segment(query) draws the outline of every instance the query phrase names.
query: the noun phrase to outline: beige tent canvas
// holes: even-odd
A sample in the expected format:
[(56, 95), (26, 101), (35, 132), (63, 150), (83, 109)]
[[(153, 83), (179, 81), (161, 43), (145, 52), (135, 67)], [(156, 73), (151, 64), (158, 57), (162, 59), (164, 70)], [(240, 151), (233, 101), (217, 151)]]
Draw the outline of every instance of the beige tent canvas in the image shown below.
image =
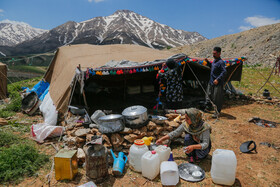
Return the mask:
[(0, 99), (5, 99), (7, 94), (7, 66), (4, 64), (0, 62)]
[[(92, 83), (93, 82), (103, 87), (110, 86), (125, 88), (129, 85), (134, 85), (156, 82), (156, 77), (157, 71), (149, 71), (148, 68), (157, 68), (161, 67), (162, 63), (172, 56), (176, 61), (181, 62), (187, 59), (188, 65), (184, 66), (185, 70), (183, 76), (184, 80), (196, 80), (197, 77), (193, 75), (193, 71), (198, 76), (200, 81), (209, 81), (210, 69), (208, 66), (203, 65), (201, 59), (189, 58), (184, 53), (182, 58), (181, 54), (175, 54), (167, 50), (158, 50), (136, 45), (121, 44), (111, 45), (99, 45), (79, 44), (60, 47), (57, 51), (44, 77), (45, 81), (49, 82), (50, 84), (48, 96), (51, 100), (51, 105), (55, 106), (55, 110), (61, 115), (65, 114), (73, 98), (74, 93), (79, 89), (80, 91), (79, 96), (81, 101), (81, 94), (86, 105), (86, 94), (82, 93), (84, 90), (83, 84)], [(110, 68), (103, 67), (109, 63), (107, 62), (116, 61), (120, 62), (124, 60), (135, 62), (142, 69), (146, 69), (147, 71), (133, 74), (127, 73), (116, 75), (109, 74)], [(231, 80), (240, 81), (242, 72), (242, 61), (246, 59), (242, 58), (234, 59), (225, 61), (226, 67), (228, 73), (226, 78), (229, 82)], [(96, 74), (85, 80), (83, 79), (88, 71), (93, 70)], [(135, 71), (135, 66), (129, 66), (124, 68), (124, 71)], [(143, 62), (151, 62), (155, 63), (159, 62), (157, 67), (157, 64), (149, 65), (143, 65)], [(155, 101), (157, 96), (147, 99)], [(97, 74), (99, 70), (103, 72), (101, 76)], [(116, 72), (117, 68), (112, 68)], [(93, 96), (89, 95), (88, 99)], [(112, 105), (110, 102), (108, 106)]]
[(54, 58), (49, 67), (44, 77), (46, 81), (50, 83), (49, 93), (52, 100), (55, 106), (57, 111), (62, 114), (66, 112), (68, 107), (74, 80), (76, 69), (79, 65), (84, 72), (87, 68), (96, 68), (100, 67), (104, 65), (111, 60), (120, 61), (125, 59), (126, 60), (137, 62), (153, 61), (157, 59), (166, 59), (174, 54), (168, 51), (162, 51), (141, 46), (137, 45), (122, 45), (118, 44), (114, 45), (98, 45), (80, 44), (78, 45), (72, 45), (60, 47), (57, 51)]

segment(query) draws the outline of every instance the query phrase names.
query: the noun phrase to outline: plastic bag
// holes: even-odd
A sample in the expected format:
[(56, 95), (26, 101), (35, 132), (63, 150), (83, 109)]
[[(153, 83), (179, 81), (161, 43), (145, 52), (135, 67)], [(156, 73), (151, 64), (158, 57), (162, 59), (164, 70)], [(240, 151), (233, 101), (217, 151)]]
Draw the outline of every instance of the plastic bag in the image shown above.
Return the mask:
[(31, 134), (34, 140), (35, 140), (40, 143), (43, 143), (46, 138), (49, 137), (57, 137), (62, 135), (65, 129), (64, 127), (60, 126), (55, 126), (49, 125), (45, 123), (41, 123), (39, 124), (35, 124), (31, 126)]

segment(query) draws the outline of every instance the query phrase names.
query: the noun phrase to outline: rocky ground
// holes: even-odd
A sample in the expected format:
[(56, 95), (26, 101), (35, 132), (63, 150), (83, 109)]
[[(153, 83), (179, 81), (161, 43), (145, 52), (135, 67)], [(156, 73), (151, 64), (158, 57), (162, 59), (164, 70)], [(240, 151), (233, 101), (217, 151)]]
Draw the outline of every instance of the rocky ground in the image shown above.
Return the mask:
[[(206, 177), (203, 181), (196, 183), (187, 182), (181, 179), (178, 186), (219, 186), (212, 182), (210, 173), (212, 154), (215, 149), (224, 149), (233, 150), (237, 158), (236, 180), (234, 186), (279, 186), (280, 182), (279, 178), (280, 172), (279, 162), (280, 158), (279, 149), (280, 145), (279, 136), (279, 125), (275, 128), (267, 128), (258, 126), (253, 123), (249, 123), (248, 119), (255, 116), (280, 123), (280, 108), (277, 101), (273, 103), (269, 103), (264, 99), (258, 98), (258, 103), (251, 99), (244, 99), (240, 99), (227, 101), (225, 107), (219, 120), (211, 119), (211, 114), (205, 113), (206, 120), (212, 125), (212, 132), (211, 136), (212, 142), (212, 148), (210, 153), (207, 158), (198, 164), (206, 173)], [(108, 147), (112, 147), (117, 150), (127, 151), (134, 139), (146, 136), (153, 136), (158, 138), (170, 131), (175, 129), (179, 125), (172, 121), (170, 116), (170, 120), (163, 125), (157, 125), (151, 122), (140, 130), (132, 130), (127, 128), (122, 132), (110, 136), (102, 135), (104, 139), (104, 145)], [(75, 148), (82, 147), (87, 140), (94, 134), (99, 134), (98, 130), (94, 128), (84, 128), (79, 122), (71, 125), (64, 124), (67, 128), (64, 139), (59, 142), (58, 139), (51, 139), (42, 144), (37, 145), (40, 150), (48, 154), (53, 158), (56, 152), (55, 147), (60, 149), (64, 147)], [(159, 177), (152, 181), (143, 178), (140, 173), (137, 173), (126, 167), (124, 176), (116, 178), (112, 175), (110, 166), (109, 173), (109, 177), (102, 183), (97, 186), (162, 186)], [(45, 176), (50, 172), (51, 162), (40, 170), (37, 176), (28, 178), (19, 184), (19, 186), (49, 186), (47, 180)], [(50, 186), (75, 186), (86, 183), (88, 180), (85, 175), (85, 170), (81, 165), (78, 174), (73, 181), (56, 181), (54, 177), (53, 171)], [(188, 159), (183, 152), (179, 140), (176, 144), (172, 142), (171, 147), (174, 154), (174, 158), (177, 164), (186, 163)], [(239, 148), (242, 143), (251, 140), (255, 141), (257, 145), (257, 153), (251, 154), (245, 154), (240, 152)], [(28, 120), (39, 122), (43, 119), (39, 116), (35, 116)], [(270, 147), (264, 145), (260, 145), (261, 142), (267, 142), (274, 145)], [(27, 133), (25, 137), (30, 137)], [(23, 117), (21, 113), (19, 118)]]

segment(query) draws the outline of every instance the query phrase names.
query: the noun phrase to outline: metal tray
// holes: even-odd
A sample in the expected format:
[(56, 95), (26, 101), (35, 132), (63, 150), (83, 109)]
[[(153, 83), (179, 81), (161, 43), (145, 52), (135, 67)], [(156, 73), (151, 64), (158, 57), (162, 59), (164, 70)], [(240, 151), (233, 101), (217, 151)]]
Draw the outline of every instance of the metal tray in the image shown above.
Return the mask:
[(179, 172), (179, 177), (187, 181), (193, 182), (197, 182), (202, 181), (205, 177), (205, 171), (198, 166), (194, 164), (188, 163), (183, 163), (178, 166)]

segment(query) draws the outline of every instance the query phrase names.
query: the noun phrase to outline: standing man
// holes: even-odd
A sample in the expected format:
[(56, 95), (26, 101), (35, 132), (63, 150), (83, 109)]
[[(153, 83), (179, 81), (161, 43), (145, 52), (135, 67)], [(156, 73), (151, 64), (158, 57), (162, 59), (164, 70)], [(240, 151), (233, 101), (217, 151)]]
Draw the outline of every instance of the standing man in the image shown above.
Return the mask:
[(226, 71), (224, 61), (220, 58), (221, 52), (221, 48), (219, 47), (214, 47), (213, 51), (213, 55), (214, 59), (212, 64), (211, 64), (206, 57), (205, 62), (206, 60), (207, 64), (211, 69), (210, 78), (207, 88), (207, 93), (209, 97), (206, 96), (206, 103), (205, 101), (206, 106), (205, 110), (210, 110), (211, 106), (211, 104), (209, 98), (210, 98), (217, 107), (217, 112), (216, 110), (212, 117), (215, 118), (219, 117), (221, 111), (224, 98), (223, 93), (223, 87), (225, 79)]

